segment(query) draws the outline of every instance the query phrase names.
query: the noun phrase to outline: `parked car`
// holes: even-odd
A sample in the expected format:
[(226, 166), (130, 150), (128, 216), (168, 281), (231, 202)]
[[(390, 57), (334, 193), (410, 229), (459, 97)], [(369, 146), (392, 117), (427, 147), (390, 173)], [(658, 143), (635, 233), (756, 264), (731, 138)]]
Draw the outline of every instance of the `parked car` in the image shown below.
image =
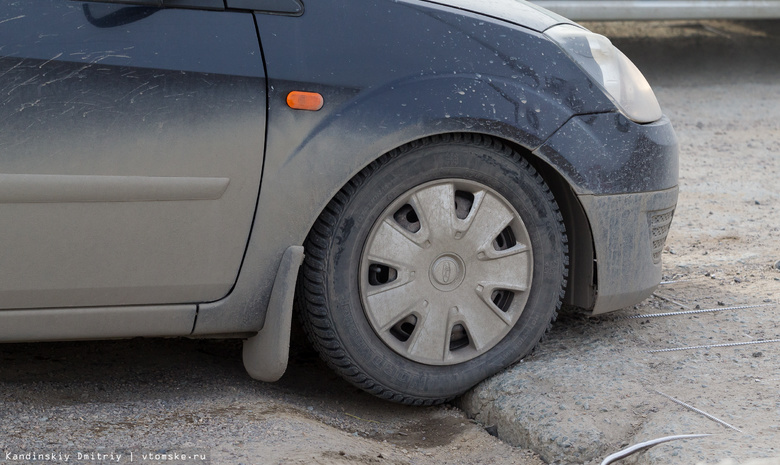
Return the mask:
[(292, 309), (297, 308), (309, 337), (328, 364), (353, 384), (383, 398), (410, 404), (431, 404), (449, 399), (528, 354), (544, 335), (563, 303), (603, 314), (644, 300), (660, 282), (662, 250), (677, 198), (677, 141), (642, 73), (605, 38), (531, 4), (509, 0), (250, 0), (0, 1), (0, 219), (0, 340), (7, 342), (145, 337), (244, 337), (244, 363), (253, 378), (276, 381), (286, 369)]

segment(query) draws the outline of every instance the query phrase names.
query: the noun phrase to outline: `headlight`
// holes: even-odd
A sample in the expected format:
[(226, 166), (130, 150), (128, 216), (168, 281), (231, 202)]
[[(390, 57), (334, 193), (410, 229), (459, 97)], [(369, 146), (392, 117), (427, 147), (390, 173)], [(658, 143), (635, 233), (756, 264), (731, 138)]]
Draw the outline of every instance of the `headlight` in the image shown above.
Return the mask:
[(596, 81), (626, 117), (638, 123), (646, 123), (658, 120), (662, 115), (661, 109), (653, 92), (645, 78), (632, 62), (605, 37), (573, 25), (556, 25), (544, 32), (552, 39), (588, 74)]

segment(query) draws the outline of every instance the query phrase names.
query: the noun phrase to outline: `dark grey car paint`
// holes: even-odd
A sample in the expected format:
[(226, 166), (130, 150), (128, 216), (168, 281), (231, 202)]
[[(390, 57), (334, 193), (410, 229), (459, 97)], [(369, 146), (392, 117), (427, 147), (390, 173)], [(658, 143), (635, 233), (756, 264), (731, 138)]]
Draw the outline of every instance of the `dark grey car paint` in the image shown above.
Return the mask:
[[(257, 37), (253, 48), (241, 42), (254, 33), (251, 14), (238, 12), (151, 10), (142, 6), (128, 12), (140, 19), (111, 29), (84, 23), (88, 33), (70, 46), (102, 51), (99, 45), (115, 40), (111, 33), (143, 30), (155, 38), (133, 37), (133, 64), (105, 53), (88, 69), (122, 77), (126, 71), (176, 84), (170, 89), (181, 93), (174, 106), (153, 106), (153, 100), (142, 100), (151, 111), (148, 115), (126, 113), (127, 107), (102, 131), (105, 141), (118, 138), (118, 147), (131, 147), (137, 136), (131, 132), (154, 127), (143, 117), (160, 122), (161, 114), (180, 124), (157, 144), (173, 144), (179, 157), (167, 158), (163, 145), (156, 145), (156, 153), (166, 160), (160, 173), (169, 177), (230, 178), (225, 196), (232, 192), (243, 202), (242, 212), (258, 198), (250, 235), (251, 213), (245, 213), (242, 224), (227, 225), (215, 201), (195, 201), (183, 209), (193, 215), (181, 223), (198, 243), (198, 251), (185, 250), (173, 236), (159, 244), (164, 261), (182, 260), (183, 267), (230, 267), (233, 281), (223, 282), (205, 295), (208, 284), (188, 276), (188, 282), (197, 283), (190, 289), (181, 289), (177, 302), (199, 304), (193, 335), (247, 334), (261, 329), (274, 280), (295, 280), (294, 272), (276, 274), (284, 250), (300, 244), (327, 202), (351, 177), (379, 156), (406, 143), (440, 133), (472, 132), (495, 136), (524, 151), (547, 177), (563, 205), (572, 243), (584, 251), (573, 254), (573, 270), (581, 272), (570, 281), (580, 284), (573, 303), (608, 311), (657, 285), (657, 268), (648, 256), (620, 262), (643, 269), (640, 283), (619, 282), (620, 269), (594, 274), (592, 260), (609, 259), (603, 256), (604, 247), (636, 247), (634, 242), (647, 239), (647, 225), (632, 224), (624, 242), (608, 237), (621, 208), (667, 208), (675, 204), (676, 142), (668, 120), (640, 126), (621, 117), (610, 99), (540, 31), (567, 20), (521, 2), (384, 0), (307, 1), (301, 17), (255, 13), (267, 74), (267, 146), (261, 186), (257, 177), (236, 186), (235, 180), (252, 173), (259, 177), (266, 106), (264, 74), (258, 60)], [(284, 104), (287, 93), (293, 90), (321, 92), (326, 105), (318, 112), (294, 111)], [(142, 232), (155, 215), (142, 211), (125, 211), (121, 225), (151, 242), (158, 240)], [(107, 166), (114, 166), (97, 155), (112, 150), (104, 144), (101, 151), (76, 138), (64, 140), (92, 155), (80, 168), (106, 162), (101, 171), (88, 174), (112, 175)], [(110, 85), (101, 93), (81, 91), (91, 98), (108, 95), (110, 102), (134, 103), (133, 89)], [(178, 38), (174, 25), (191, 15), (203, 21), (197, 34)], [(35, 72), (35, 66), (72, 66), (58, 62), (63, 57), (45, 53), (28, 63), (28, 72)], [(2, 48), (0, 66), (12, 73), (20, 59)], [(209, 115), (197, 131), (184, 130), (193, 114)], [(186, 202), (171, 202), (174, 209), (154, 213), (177, 219)], [(158, 176), (149, 160), (141, 165), (143, 172), (125, 172), (135, 176)], [(71, 135), (72, 127), (59, 127), (41, 140)], [(238, 273), (239, 260), (226, 258), (216, 251), (246, 252)], [(179, 57), (159, 59), (160, 49), (178, 46)], [(158, 335), (151, 319), (136, 335)], [(185, 158), (191, 152), (212, 152), (195, 163)], [(220, 145), (243, 154), (232, 160), (220, 150)], [(99, 329), (72, 337), (100, 337)], [(61, 92), (78, 94), (80, 88), (60, 87)], [(132, 157), (112, 157), (135, 167)], [(244, 34), (228, 43), (222, 34)], [(15, 117), (13, 106), (3, 108), (7, 118)], [(189, 257), (209, 256), (205, 262), (193, 263)], [(15, 146), (29, 150), (17, 134)], [(116, 289), (107, 289), (106, 299), (115, 298)], [(603, 155), (618, 152), (613, 164)], [(620, 299), (610, 300), (610, 292), (621, 292)], [(15, 158), (0, 151), (0, 160)], [(86, 127), (92, 132), (104, 120)], [(18, 39), (25, 49), (36, 47)], [(169, 248), (183, 253), (173, 258)]]
[[(653, 191), (671, 188), (677, 185), (678, 173), (677, 140), (668, 120), (665, 116), (657, 122), (640, 125), (632, 122), (618, 112), (594, 115), (580, 116), (573, 118), (534, 153), (555, 166), (568, 181), (577, 194), (590, 194), (603, 195)], [(572, 156), (572, 147), (576, 147), (576, 155)]]
[(0, 308), (86, 307), (214, 301), (227, 295), (235, 282), (247, 242), (262, 169), (266, 104), (264, 70), (252, 14), (165, 9), (52, 0), (31, 2), (1, 2), (0, 115), (2, 126), (0, 153), (0, 218), (4, 218), (0, 241), (6, 245), (0, 259)]

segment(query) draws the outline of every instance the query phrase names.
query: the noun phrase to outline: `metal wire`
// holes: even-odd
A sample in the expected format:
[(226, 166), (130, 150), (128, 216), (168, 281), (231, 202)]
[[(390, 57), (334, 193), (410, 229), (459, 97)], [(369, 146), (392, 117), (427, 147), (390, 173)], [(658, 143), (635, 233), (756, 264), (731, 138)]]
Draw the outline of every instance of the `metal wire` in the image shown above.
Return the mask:
[(770, 340), (750, 341), (746, 342), (730, 343), (695, 346), (658, 349), (645, 351), (645, 353), (657, 353), (690, 350), (702, 349), (717, 348), (741, 346), (761, 344), (776, 343), (780, 342), (780, 339), (772, 339)]
[(684, 311), (661, 313), (642, 315), (635, 315), (618, 318), (619, 320), (626, 319), (635, 319), (654, 318), (674, 316), (687, 315), (705, 313), (711, 313), (730, 310), (737, 310), (773, 306), (777, 304), (759, 304), (757, 305), (749, 305), (726, 307), (722, 307), (707, 309), (692, 310)]
[(688, 409), (694, 412), (698, 413), (715, 422), (725, 427), (744, 434), (741, 430), (729, 424), (728, 423), (713, 416), (684, 402), (674, 398), (668, 395), (657, 390), (654, 390), (654, 392), (666, 398), (671, 401)]

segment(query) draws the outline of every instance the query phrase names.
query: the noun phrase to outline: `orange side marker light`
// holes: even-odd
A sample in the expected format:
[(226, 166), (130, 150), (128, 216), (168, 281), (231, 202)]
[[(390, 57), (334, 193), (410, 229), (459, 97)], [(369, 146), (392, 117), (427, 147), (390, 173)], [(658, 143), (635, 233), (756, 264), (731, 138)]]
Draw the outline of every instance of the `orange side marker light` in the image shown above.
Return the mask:
[(313, 92), (293, 91), (288, 94), (286, 101), (289, 107), (293, 109), (315, 111), (319, 110), (323, 107), (324, 101), (323, 97), (321, 94)]

